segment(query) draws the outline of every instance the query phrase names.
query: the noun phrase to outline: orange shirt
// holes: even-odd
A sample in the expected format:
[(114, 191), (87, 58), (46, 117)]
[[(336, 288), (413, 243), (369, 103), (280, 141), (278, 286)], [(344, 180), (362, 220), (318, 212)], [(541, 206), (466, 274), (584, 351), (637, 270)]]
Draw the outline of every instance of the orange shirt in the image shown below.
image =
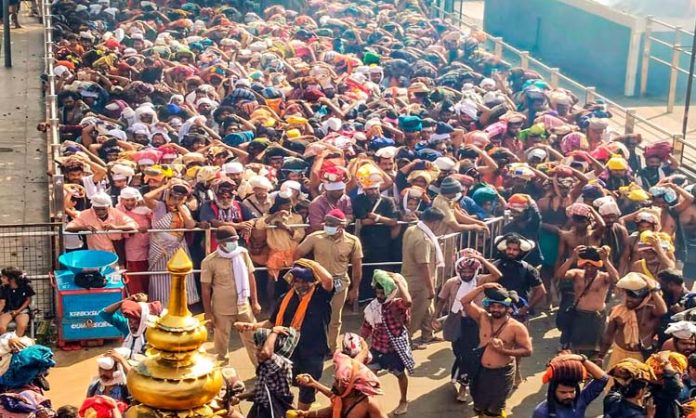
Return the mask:
[[(104, 220), (99, 219), (93, 209), (84, 210), (74, 219), (67, 226), (67, 228), (93, 226), (98, 231), (105, 231), (104, 224), (110, 224), (114, 226), (122, 226), (126, 225), (134, 230), (138, 229), (138, 225), (133, 219), (114, 208), (108, 208), (108, 217)], [(86, 236), (87, 245), (89, 249), (116, 252), (112, 241), (122, 239), (122, 234), (118, 233), (111, 233), (107, 234), (91, 234)]]

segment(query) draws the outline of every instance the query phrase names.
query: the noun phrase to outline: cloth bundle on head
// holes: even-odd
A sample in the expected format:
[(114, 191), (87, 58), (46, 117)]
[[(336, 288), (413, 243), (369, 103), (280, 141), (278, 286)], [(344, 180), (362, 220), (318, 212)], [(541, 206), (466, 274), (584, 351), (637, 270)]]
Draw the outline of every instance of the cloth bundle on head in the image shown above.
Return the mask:
[(112, 206), (112, 201), (111, 196), (104, 192), (100, 192), (93, 195), (90, 200), (91, 204), (93, 208), (108, 208)]
[(308, 267), (300, 263), (296, 262), (294, 266), (284, 275), (284, 279), (291, 284), (294, 280), (298, 280), (308, 282), (316, 282), (317, 280), (312, 270)]
[(574, 203), (566, 208), (566, 214), (568, 217), (577, 216), (588, 218), (592, 217), (592, 209), (589, 205), (582, 203)]
[(249, 185), (252, 189), (257, 188), (263, 189), (269, 191), (273, 189), (273, 186), (271, 182), (267, 177), (258, 175), (250, 178), (249, 181)]
[(388, 297), (392, 295), (396, 292), (397, 288), (396, 284), (394, 280), (389, 274), (388, 272), (380, 269), (376, 269), (373, 274), (372, 281), (372, 287), (374, 288), (378, 286), (383, 289), (386, 296)]
[(476, 189), (471, 197), (477, 205), (481, 205), (487, 202), (494, 202), (498, 200), (498, 195), (496, 191), (492, 187), (488, 186), (483, 186)]
[(669, 234), (662, 232), (656, 232), (647, 230), (640, 233), (638, 251), (643, 250), (652, 249), (651, 240), (654, 239), (658, 240), (658, 242), (662, 249), (669, 252), (674, 252), (674, 247), (671, 236)]
[[(288, 334), (277, 334), (274, 349), (275, 353), (289, 359), (292, 355), (299, 341), (299, 332), (293, 328), (287, 328), (286, 326), (285, 331)], [(271, 332), (271, 329), (263, 328), (258, 328), (253, 335), (255, 345), (258, 347), (262, 346), (266, 341)]]
[(594, 200), (593, 204), (601, 216), (606, 216), (613, 215), (620, 216), (621, 212), (619, 207), (614, 198), (610, 196), (599, 198)]
[(644, 158), (650, 158), (655, 157), (663, 160), (667, 158), (672, 151), (673, 147), (672, 143), (669, 141), (660, 141), (647, 146), (646, 146), (644, 150)]
[(471, 249), (465, 249), (460, 252), (460, 257), (455, 262), (455, 268), (457, 273), (461, 273), (465, 269), (469, 269), (473, 270), (477, 273), (482, 266), (481, 261), (476, 257), (480, 257), (481, 255), (477, 250)]
[[(366, 366), (356, 361), (350, 357), (340, 352), (336, 352), (333, 357), (335, 372), (335, 378), (343, 384), (346, 389), (343, 394), (339, 394), (336, 398), (341, 398), (346, 396), (354, 390), (358, 391), (365, 395), (370, 396), (381, 395), (382, 393), (380, 382), (376, 375)], [(339, 408), (339, 415), (341, 411)]]
[(382, 177), (379, 169), (372, 164), (365, 164), (357, 170), (356, 177), (359, 183), (363, 189), (368, 189), (377, 187), (381, 187), (380, 186), (382, 182)]
[(512, 300), (509, 293), (507, 289), (503, 288), (486, 288), (484, 291), (484, 297), (482, 301), (482, 306), (487, 309), (491, 304), (496, 303), (509, 307), (512, 305)]
[(677, 339), (689, 339), (693, 338), (696, 334), (696, 324), (690, 321), (677, 321), (669, 324), (665, 330), (665, 334), (670, 335)]
[[(357, 334), (350, 332), (346, 332), (343, 337), (341, 346), (342, 348), (341, 352), (346, 355), (354, 359), (361, 352), (363, 348), (363, 339)], [(372, 355), (368, 352), (368, 358), (366, 362), (368, 365), (372, 359)]]
[(586, 379), (587, 373), (585, 368), (581, 361), (573, 359), (553, 358), (549, 364), (542, 378), (544, 384), (554, 381), (567, 383), (572, 382), (580, 382)]
[(421, 178), (429, 185), (432, 182), (433, 178), (431, 172), (424, 170), (414, 170), (409, 173), (409, 174), (407, 178), (407, 183), (412, 184), (414, 179)]
[[(577, 263), (578, 267), (582, 267), (588, 264), (592, 265), (600, 269), (603, 265), (603, 261), (602, 261), (597, 247), (587, 246), (580, 251)], [(606, 250), (608, 251), (608, 247)]]
[(629, 168), (628, 161), (627, 163), (626, 159), (617, 154), (613, 156), (607, 161), (606, 166), (607, 169), (613, 171), (619, 171), (628, 170)]
[(561, 140), (560, 147), (563, 154), (567, 154), (573, 151), (580, 150), (589, 150), (590, 146), (588, 141), (585, 135), (579, 132), (573, 132), (564, 136)]
[(625, 358), (612, 367), (607, 373), (616, 380), (620, 385), (624, 386), (628, 385), (631, 381), (636, 380), (647, 382), (653, 382), (657, 380), (653, 369), (646, 364), (638, 360), (631, 358)]
[(623, 277), (617, 282), (616, 287), (621, 289), (633, 291), (633, 292), (640, 291), (647, 288), (650, 282), (650, 279), (642, 273), (630, 272)]
[(85, 399), (79, 410), (79, 416), (83, 418), (114, 418), (113, 411), (115, 406), (122, 414), (128, 408), (127, 404), (113, 399), (107, 396), (99, 395)]
[(536, 175), (526, 163), (512, 163), (508, 168), (508, 175), (514, 178), (519, 178), (528, 181), (534, 179)]
[(128, 180), (134, 176), (135, 172), (133, 168), (127, 165), (123, 164), (115, 164), (110, 167), (109, 172), (110, 170), (112, 180), (116, 181), (123, 180)]
[(511, 195), (507, 202), (507, 207), (512, 210), (517, 211), (523, 211), (529, 209), (531, 206), (533, 201), (530, 195), (518, 193)]
[[(673, 351), (669, 351), (666, 353), (667, 359), (674, 370), (679, 375), (683, 374), (687, 367), (687, 358), (682, 354)], [(653, 354), (645, 361), (646, 365), (650, 367), (658, 378), (664, 373), (661, 357), (666, 354), (663, 352), (659, 352)]]
[(648, 191), (652, 196), (654, 198), (660, 198), (664, 199), (667, 204), (671, 205), (677, 202), (678, 198), (677, 194), (673, 189), (669, 187), (659, 186), (652, 186)]
[(345, 189), (346, 184), (345, 183), (347, 175), (345, 169), (341, 167), (335, 166), (330, 166), (323, 170), (322, 177), (323, 183), (322, 185), (325, 190), (332, 191), (341, 190)]
[(422, 120), (420, 117), (411, 115), (403, 115), (398, 117), (398, 121), (399, 127), (403, 132), (407, 133), (420, 132), (422, 129)]
[(523, 253), (527, 253), (535, 248), (536, 245), (534, 241), (529, 240), (516, 233), (512, 232), (495, 238), (494, 242), (497, 250), (502, 252), (506, 250), (507, 244), (507, 239), (514, 238), (520, 241), (520, 251)]

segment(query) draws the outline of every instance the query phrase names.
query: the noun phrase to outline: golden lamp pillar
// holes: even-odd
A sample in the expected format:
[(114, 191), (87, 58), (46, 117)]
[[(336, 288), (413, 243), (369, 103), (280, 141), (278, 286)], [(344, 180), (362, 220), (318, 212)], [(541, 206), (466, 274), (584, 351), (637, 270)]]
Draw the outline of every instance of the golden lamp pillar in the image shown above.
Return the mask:
[(170, 298), (167, 313), (147, 329), (146, 334), (149, 347), (145, 359), (130, 370), (127, 376), (127, 383), (129, 391), (138, 403), (126, 411), (126, 418), (213, 417), (215, 413), (209, 404), (219, 392), (223, 384), (223, 377), (214, 359), (203, 351), (201, 346), (207, 339), (207, 328), (187, 309), (186, 276), (192, 269), (192, 262), (183, 249), (179, 249), (166, 265), (172, 277)]

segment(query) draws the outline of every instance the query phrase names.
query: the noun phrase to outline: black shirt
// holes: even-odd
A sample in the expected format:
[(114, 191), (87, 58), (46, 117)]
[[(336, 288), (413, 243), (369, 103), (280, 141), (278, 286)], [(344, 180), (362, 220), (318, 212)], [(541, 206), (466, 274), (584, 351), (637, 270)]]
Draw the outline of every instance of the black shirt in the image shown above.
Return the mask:
[[(328, 327), (331, 316), (331, 306), (330, 304), (334, 291), (327, 291), (318, 284), (316, 290), (309, 303), (305, 317), (300, 330), (300, 338), (294, 354), (306, 357), (319, 356), (323, 356), (329, 353), (328, 338)], [(288, 327), (291, 323), (299, 304), (300, 299), (296, 293), (291, 289), (293, 295), (287, 307), (283, 317), (282, 325)], [(270, 318), (271, 323), (275, 324), (281, 302), (286, 295), (282, 295), (279, 300)]]
[(528, 300), (529, 290), (542, 284), (538, 270), (525, 261), (504, 259), (500, 259), (492, 262), (500, 271), (502, 275), (498, 282), (506, 289), (516, 291), (519, 296)]
[(8, 312), (19, 309), (28, 297), (35, 295), (34, 289), (27, 285), (22, 285), (15, 289), (5, 286), (0, 287), (0, 299), (5, 300), (5, 305), (2, 312)]
[[(397, 212), (396, 205), (393, 199), (389, 197), (381, 196), (379, 202), (372, 202), (365, 194), (361, 194), (353, 199), (352, 204), (354, 215), (356, 219), (366, 219), (370, 212), (392, 219), (397, 219)], [(360, 228), (360, 237), (364, 247), (367, 251), (374, 250), (385, 250), (385, 254), (382, 254), (386, 262), (389, 257), (388, 249), (391, 245), (392, 241), (391, 234), (391, 227), (386, 225), (367, 225)]]
[(604, 398), (604, 418), (645, 418), (647, 415), (643, 407), (641, 407), (624, 399), (621, 395), (616, 392), (612, 391)]

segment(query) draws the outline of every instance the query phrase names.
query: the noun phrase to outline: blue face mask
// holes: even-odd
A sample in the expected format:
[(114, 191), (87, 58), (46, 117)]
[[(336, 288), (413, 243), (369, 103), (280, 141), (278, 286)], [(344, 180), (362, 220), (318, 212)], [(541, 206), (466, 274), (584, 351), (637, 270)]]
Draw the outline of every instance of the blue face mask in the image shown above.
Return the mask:
[(238, 247), (238, 242), (236, 241), (230, 241), (221, 244), (226, 252), (231, 252), (235, 251)]
[(324, 227), (324, 231), (327, 235), (331, 236), (335, 235), (338, 231), (338, 227), (336, 226), (331, 226), (325, 225)]

